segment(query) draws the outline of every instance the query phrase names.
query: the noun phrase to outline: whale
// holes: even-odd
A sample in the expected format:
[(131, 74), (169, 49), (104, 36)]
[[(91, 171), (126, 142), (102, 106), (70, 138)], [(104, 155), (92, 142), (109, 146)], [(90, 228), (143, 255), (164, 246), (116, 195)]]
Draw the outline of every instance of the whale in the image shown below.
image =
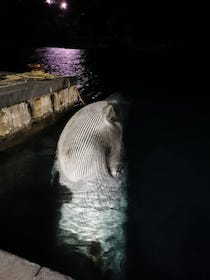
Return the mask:
[[(122, 112), (118, 102), (109, 100), (95, 102), (87, 105), (76, 112), (68, 121), (60, 135), (57, 145), (55, 160), (53, 170), (53, 177), (57, 179), (57, 187), (61, 189), (65, 188), (65, 193), (69, 193), (68, 199), (64, 199), (60, 204), (57, 231), (57, 237), (58, 243), (67, 246), (76, 254), (87, 257), (92, 266), (102, 273), (101, 275), (110, 275), (116, 279), (123, 279), (123, 272), (125, 267), (126, 257), (126, 237), (125, 230), (127, 219), (127, 191), (125, 153), (123, 141), (123, 133)], [(102, 279), (113, 279), (108, 277)], [(101, 279), (97, 275), (96, 279)], [(87, 279), (87, 275), (83, 278)]]

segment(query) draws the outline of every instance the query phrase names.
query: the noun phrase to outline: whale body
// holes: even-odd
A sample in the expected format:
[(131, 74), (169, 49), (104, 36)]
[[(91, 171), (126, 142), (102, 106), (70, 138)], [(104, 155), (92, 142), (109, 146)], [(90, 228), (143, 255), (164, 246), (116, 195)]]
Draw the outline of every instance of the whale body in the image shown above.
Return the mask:
[(67, 123), (62, 132), (58, 141), (54, 169), (54, 173), (57, 172), (59, 176), (58, 183), (70, 191), (70, 199), (63, 202), (60, 208), (60, 215), (57, 234), (59, 242), (68, 245), (78, 253), (86, 256), (97, 266), (104, 272), (110, 271), (116, 275), (120, 274), (125, 263), (125, 251), (126, 239), (125, 232), (127, 201), (126, 194), (126, 170), (124, 161), (123, 132), (121, 117), (119, 106), (116, 102), (108, 101), (98, 101), (84, 107), (75, 113)]

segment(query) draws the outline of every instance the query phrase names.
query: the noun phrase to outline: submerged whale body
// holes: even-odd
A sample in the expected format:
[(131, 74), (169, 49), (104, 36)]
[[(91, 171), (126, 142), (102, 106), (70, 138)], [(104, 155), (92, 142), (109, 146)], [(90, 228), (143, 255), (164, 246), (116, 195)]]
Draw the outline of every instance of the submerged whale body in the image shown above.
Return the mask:
[(125, 264), (125, 231), (127, 202), (126, 195), (126, 175), (123, 155), (124, 153), (123, 144), (121, 115), (118, 103), (110, 101), (99, 101), (83, 107), (69, 119), (60, 136), (57, 147), (56, 158), (54, 166), (54, 174), (58, 173), (58, 188), (64, 188), (69, 191), (69, 199), (62, 201), (59, 210), (60, 215), (58, 223), (57, 238), (59, 244), (64, 245), (70, 248), (76, 253), (86, 257), (92, 265), (101, 271), (102, 275), (114, 275), (116, 280), (119, 274), (122, 280), (122, 274)]

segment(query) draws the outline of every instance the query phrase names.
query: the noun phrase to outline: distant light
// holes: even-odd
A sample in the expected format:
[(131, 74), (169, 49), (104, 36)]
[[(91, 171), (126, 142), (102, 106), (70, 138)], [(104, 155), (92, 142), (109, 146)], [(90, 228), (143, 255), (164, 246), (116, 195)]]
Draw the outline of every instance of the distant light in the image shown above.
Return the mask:
[(65, 1), (61, 2), (60, 7), (62, 9), (67, 9), (67, 5), (68, 7), (67, 2), (63, 2)]
[(49, 4), (53, 4), (53, 0), (46, 0), (46, 3)]

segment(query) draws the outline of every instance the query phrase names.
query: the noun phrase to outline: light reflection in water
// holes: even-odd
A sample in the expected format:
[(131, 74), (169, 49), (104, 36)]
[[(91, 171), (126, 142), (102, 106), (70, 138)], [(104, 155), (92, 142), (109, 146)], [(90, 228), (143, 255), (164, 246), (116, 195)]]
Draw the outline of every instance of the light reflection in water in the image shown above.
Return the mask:
[[(125, 276), (126, 252), (125, 254), (126, 242), (125, 230), (127, 201), (126, 194), (126, 183), (124, 178), (118, 181), (112, 180), (108, 178), (100, 181), (86, 181), (78, 183), (72, 183), (68, 188), (63, 187), (58, 191), (59, 195), (60, 207), (57, 209), (58, 213), (58, 218), (56, 232), (56, 239), (57, 249), (60, 247), (64, 253), (65, 250), (70, 255), (79, 256), (80, 260), (80, 266), (79, 271), (75, 272), (75, 275), (81, 277), (80, 279), (103, 279), (109, 280), (113, 278), (123, 280)], [(86, 272), (84, 278), (80, 271), (82, 267)], [(74, 190), (71, 196), (69, 192), (69, 187)], [(85, 258), (87, 260), (82, 262)]]
[(52, 47), (48, 47), (44, 48), (39, 48), (35, 49), (34, 53), (31, 57), (31, 60), (43, 64), (46, 71), (54, 75), (71, 76), (77, 76), (77, 86), (81, 94), (91, 99), (99, 95), (100, 95), (100, 90), (97, 90), (97, 86), (99, 79), (97, 75), (93, 70), (89, 64), (88, 66), (87, 60), (86, 49), (75, 49)]

